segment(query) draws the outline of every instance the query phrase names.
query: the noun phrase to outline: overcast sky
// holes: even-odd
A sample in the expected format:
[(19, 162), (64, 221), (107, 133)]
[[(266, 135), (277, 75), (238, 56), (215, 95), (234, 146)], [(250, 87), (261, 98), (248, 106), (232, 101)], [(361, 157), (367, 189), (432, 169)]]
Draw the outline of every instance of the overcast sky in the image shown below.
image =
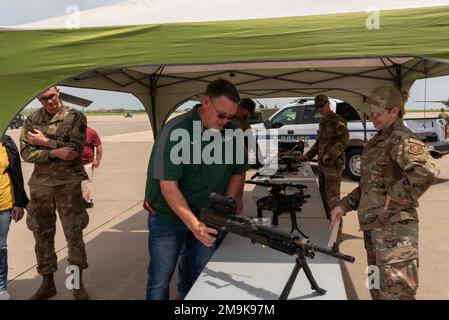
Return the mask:
[[(74, 5), (78, 6), (80, 10), (85, 10), (121, 2), (124, 0), (16, 0), (0, 0), (0, 26), (7, 26), (27, 23), (57, 16), (64, 15), (67, 6)], [(139, 101), (133, 96), (129, 94), (104, 92), (105, 91), (67, 88), (64, 88), (63, 91), (95, 101), (89, 108), (93, 109), (104, 108), (143, 108)], [(409, 102), (405, 106), (410, 109), (419, 108), (423, 108), (423, 103), (415, 103), (414, 100), (424, 100), (425, 94), (428, 100), (447, 100), (449, 97), (449, 76), (427, 80), (427, 90), (424, 90), (424, 81), (417, 81), (411, 89)], [(279, 107), (288, 103), (293, 99), (287, 98), (285, 99), (259, 99), (261, 103), (267, 104), (271, 106), (277, 105)], [(443, 104), (427, 103), (427, 108), (441, 108)], [(38, 102), (35, 100), (29, 105), (39, 106)]]
[(92, 9), (93, 8), (112, 4), (121, 2), (124, 0), (0, 0), (0, 25), (7, 26), (12, 25), (23, 24), (58, 16), (65, 15), (66, 8), (71, 5), (75, 5), (79, 7), (80, 10)]

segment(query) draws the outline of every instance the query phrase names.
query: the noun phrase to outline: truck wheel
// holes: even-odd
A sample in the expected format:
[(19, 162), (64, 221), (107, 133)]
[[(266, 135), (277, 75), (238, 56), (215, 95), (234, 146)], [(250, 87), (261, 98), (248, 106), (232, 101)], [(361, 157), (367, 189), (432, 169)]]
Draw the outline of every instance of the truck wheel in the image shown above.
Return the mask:
[(353, 180), (355, 181), (359, 181), (361, 176), (361, 162), (362, 148), (357, 148), (349, 151), (346, 156), (345, 170), (345, 174)]

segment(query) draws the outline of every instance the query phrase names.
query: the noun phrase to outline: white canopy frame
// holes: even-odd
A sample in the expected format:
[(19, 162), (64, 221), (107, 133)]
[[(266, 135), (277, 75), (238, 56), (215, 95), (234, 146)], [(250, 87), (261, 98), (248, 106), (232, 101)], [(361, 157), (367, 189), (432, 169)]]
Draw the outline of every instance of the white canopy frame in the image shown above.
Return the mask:
[(349, 58), (342, 59), (253, 62), (249, 63), (202, 64), (194, 65), (150, 65), (121, 68), (98, 68), (60, 82), (59, 85), (82, 88), (91, 88), (131, 93), (141, 101), (149, 116), (155, 136), (173, 111), (186, 101), (199, 100), (209, 82), (219, 77), (230, 80), (236, 85), (241, 97), (258, 98), (267, 98), (293, 96), (312, 96), (322, 93), (348, 102), (361, 113), (362, 119), (363, 104), (372, 89), (381, 84), (392, 85), (399, 89), (409, 89), (416, 79), (447, 74), (449, 66), (444, 62), (433, 59), (410, 56), (397, 57)]

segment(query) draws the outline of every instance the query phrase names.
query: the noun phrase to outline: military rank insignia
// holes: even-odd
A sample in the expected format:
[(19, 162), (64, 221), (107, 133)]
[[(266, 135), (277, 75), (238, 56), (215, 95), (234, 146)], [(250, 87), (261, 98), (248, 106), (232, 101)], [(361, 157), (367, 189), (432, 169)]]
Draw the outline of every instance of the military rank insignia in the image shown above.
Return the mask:
[(409, 138), (408, 140), (409, 144), (409, 148), (408, 152), (411, 154), (416, 155), (420, 155), (424, 153), (425, 151), (425, 144), (421, 141), (413, 138)]

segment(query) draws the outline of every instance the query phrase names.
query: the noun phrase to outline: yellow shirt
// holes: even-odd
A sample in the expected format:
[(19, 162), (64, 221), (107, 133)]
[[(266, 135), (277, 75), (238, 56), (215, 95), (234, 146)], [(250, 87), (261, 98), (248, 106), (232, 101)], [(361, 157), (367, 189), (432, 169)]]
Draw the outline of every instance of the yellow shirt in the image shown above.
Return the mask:
[(11, 179), (7, 170), (9, 166), (9, 162), (6, 148), (0, 142), (0, 211), (8, 210), (13, 208), (14, 202), (14, 197)]

